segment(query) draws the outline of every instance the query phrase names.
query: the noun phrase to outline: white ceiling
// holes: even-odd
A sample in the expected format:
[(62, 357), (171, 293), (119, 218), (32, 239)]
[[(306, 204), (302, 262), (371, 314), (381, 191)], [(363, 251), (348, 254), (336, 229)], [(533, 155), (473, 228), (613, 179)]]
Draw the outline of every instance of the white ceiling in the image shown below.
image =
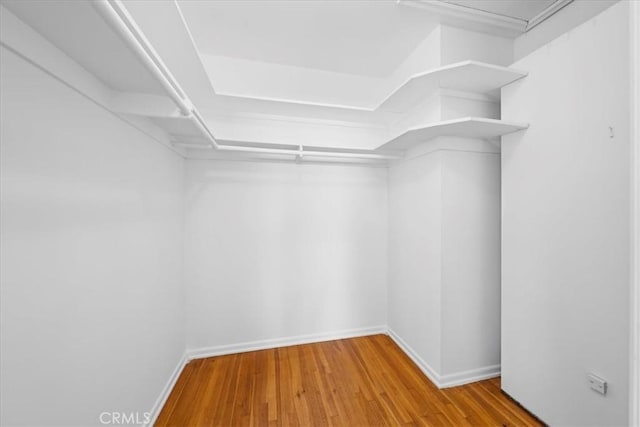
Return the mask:
[(209, 1), (179, 0), (178, 3), (199, 50), (203, 54), (326, 71), (372, 77), (385, 77), (391, 74), (398, 66), (435, 27), (434, 18), (424, 11), (403, 7), (393, 0), (355, 1)]
[[(390, 83), (406, 79), (409, 75), (430, 68), (427, 59), (441, 56), (438, 45), (429, 43), (429, 36), (438, 25), (449, 18), (441, 16), (453, 8), (467, 11), (480, 10), (493, 14), (500, 23), (506, 15), (524, 30), (528, 21), (553, 4), (556, 0), (240, 0), (177, 0), (177, 6), (191, 35), (202, 64), (216, 93), (224, 96), (290, 103), (370, 109), (378, 105)], [(456, 24), (446, 21), (448, 25), (464, 27), (465, 22)], [(129, 0), (132, 5), (145, 2)]]
[(557, 1), (555, 0), (513, 0), (509, 1), (503, 0), (443, 0), (443, 1), (465, 7), (484, 11), (525, 21), (529, 21)]

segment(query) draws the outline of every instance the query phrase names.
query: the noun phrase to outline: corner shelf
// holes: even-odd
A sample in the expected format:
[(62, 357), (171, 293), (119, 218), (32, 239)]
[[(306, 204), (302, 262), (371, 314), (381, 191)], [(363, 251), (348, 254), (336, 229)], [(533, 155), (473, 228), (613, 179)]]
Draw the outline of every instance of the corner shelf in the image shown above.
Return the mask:
[(437, 89), (446, 89), (478, 93), (488, 93), (509, 84), (526, 76), (526, 72), (504, 67), (471, 60), (468, 60), (417, 74), (411, 77), (404, 83), (393, 91), (376, 109), (388, 111), (404, 111), (416, 104), (426, 96)]
[(475, 117), (465, 117), (457, 119), (448, 120), (409, 129), (385, 144), (381, 145), (378, 149), (401, 150), (409, 149), (421, 143), (434, 138), (442, 136), (450, 136), (481, 139), (489, 139), (529, 128), (528, 124), (508, 122), (500, 120)]

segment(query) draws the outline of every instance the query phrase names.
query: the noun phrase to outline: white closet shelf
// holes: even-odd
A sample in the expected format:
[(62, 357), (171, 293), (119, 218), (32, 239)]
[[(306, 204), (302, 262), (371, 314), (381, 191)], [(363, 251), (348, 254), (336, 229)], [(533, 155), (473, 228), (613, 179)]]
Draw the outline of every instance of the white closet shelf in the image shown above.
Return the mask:
[(465, 117), (456, 119), (438, 122), (422, 126), (409, 129), (390, 141), (379, 147), (379, 149), (399, 150), (403, 150), (411, 148), (422, 142), (441, 136), (449, 136), (480, 139), (489, 139), (529, 128), (528, 124), (508, 122), (500, 120), (475, 117)]
[(403, 112), (416, 104), (437, 89), (445, 89), (486, 94), (509, 84), (526, 76), (526, 72), (505, 67), (476, 61), (468, 60), (417, 74), (411, 77), (394, 91), (379, 105), (378, 109)]

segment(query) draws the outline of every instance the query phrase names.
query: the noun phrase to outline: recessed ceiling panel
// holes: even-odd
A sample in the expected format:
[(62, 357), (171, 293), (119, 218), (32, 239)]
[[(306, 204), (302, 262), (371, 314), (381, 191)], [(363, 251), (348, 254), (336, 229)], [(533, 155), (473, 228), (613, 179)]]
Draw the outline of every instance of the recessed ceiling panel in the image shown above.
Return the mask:
[(203, 54), (343, 73), (374, 77), (385, 77), (391, 74), (398, 66), (434, 28), (435, 24), (428, 13), (404, 7), (391, 0), (362, 1), (209, 1), (179, 0), (179, 4), (199, 51)]
[(529, 21), (557, 1), (555, 0), (515, 0), (511, 1), (499, 0), (444, 0), (446, 2), (470, 8), (518, 19), (525, 21)]

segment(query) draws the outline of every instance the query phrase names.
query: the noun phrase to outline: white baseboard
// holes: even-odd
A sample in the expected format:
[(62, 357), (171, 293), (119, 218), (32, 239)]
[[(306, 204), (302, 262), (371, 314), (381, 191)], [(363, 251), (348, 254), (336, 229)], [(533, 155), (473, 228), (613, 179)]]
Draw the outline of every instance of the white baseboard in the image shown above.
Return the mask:
[(144, 426), (153, 426), (166, 402), (184, 368), (189, 360), (185, 352), (179, 361), (162, 391), (150, 412), (149, 422)]
[(501, 365), (493, 365), (456, 373), (451, 374), (441, 375), (420, 357), (399, 335), (389, 328), (387, 333), (396, 343), (413, 361), (430, 380), (439, 388), (445, 388), (457, 386), (500, 376), (501, 370)]
[(501, 374), (501, 365), (492, 365), (466, 371), (450, 374), (443, 375), (439, 378), (441, 382), (439, 386), (441, 388), (445, 388), (457, 386), (492, 378), (499, 377)]
[(421, 370), (438, 388), (442, 388), (440, 384), (440, 375), (413, 350), (399, 335), (392, 330), (393, 329), (388, 328), (388, 334), (392, 339), (403, 351)]
[(319, 342), (379, 334), (387, 334), (387, 326), (379, 326), (346, 330), (296, 336), (255, 341), (187, 350), (187, 359), (190, 360), (252, 351)]

